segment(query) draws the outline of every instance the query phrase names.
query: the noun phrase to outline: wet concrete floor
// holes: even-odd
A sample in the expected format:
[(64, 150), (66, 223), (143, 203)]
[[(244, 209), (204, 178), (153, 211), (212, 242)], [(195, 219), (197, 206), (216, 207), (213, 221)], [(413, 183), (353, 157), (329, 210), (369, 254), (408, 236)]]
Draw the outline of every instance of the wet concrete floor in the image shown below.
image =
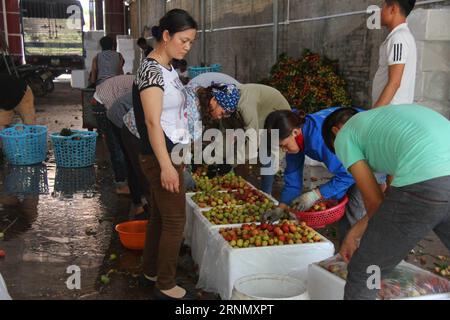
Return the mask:
[[(104, 140), (100, 135), (97, 142), (96, 163), (92, 168), (68, 169), (57, 168), (51, 148), (44, 164), (36, 166), (10, 166), (4, 163), (0, 168), (0, 232), (4, 231), (4, 238), (0, 242), (0, 250), (6, 251), (6, 256), (0, 259), (0, 272), (5, 280), (10, 294), (15, 299), (152, 299), (152, 289), (138, 286), (137, 276), (141, 273), (141, 252), (128, 250), (122, 247), (113, 226), (129, 219), (128, 213), (130, 198), (126, 196), (117, 196), (114, 191), (113, 175), (109, 160), (109, 155)], [(69, 83), (57, 83), (55, 92), (35, 101), (39, 123), (48, 126), (49, 133), (58, 132), (63, 128), (82, 129), (81, 91), (70, 88)], [(195, 267), (189, 255), (189, 248), (183, 247), (179, 260), (178, 283), (194, 291), (196, 280)], [(66, 271), (70, 266), (78, 266), (81, 271), (81, 289), (69, 290), (65, 282), (73, 274)], [(214, 294), (203, 293), (197, 289), (199, 298), (217, 299)], [(107, 275), (110, 281), (107, 285), (101, 282), (101, 275)], [(110, 260), (111, 255), (115, 255), (118, 259)]]
[[(93, 167), (80, 169), (62, 169), (56, 167), (51, 148), (46, 163), (38, 166), (15, 166), (1, 165), (0, 170), (0, 232), (4, 231), (4, 239), (0, 241), (0, 250), (6, 251), (6, 256), (0, 259), (0, 272), (4, 278), (13, 299), (121, 299), (152, 299), (152, 289), (139, 286), (137, 278), (141, 271), (141, 252), (128, 250), (122, 247), (114, 228), (117, 223), (128, 220), (129, 197), (117, 196), (114, 191), (113, 176), (105, 143), (100, 136), (97, 143), (97, 161)], [(38, 123), (47, 125), (50, 132), (58, 132), (63, 128), (82, 129), (81, 93), (66, 83), (57, 83), (55, 91), (46, 97), (37, 100)], [(431, 269), (440, 255), (448, 258), (449, 253), (435, 235), (431, 235), (422, 241), (408, 258), (410, 262)], [(189, 248), (183, 247), (180, 254), (177, 280), (180, 285), (197, 292), (198, 299), (218, 299), (217, 295), (195, 289), (197, 268), (190, 257)], [(306, 178), (307, 184), (320, 184), (328, 179), (328, 175), (322, 167), (311, 167)], [(81, 269), (81, 289), (69, 290), (65, 282), (72, 274), (66, 272), (71, 265)], [(337, 226), (332, 225), (319, 231), (338, 245)], [(260, 185), (255, 168), (246, 168), (241, 174), (255, 185)], [(282, 184), (282, 177), (277, 177), (273, 196), (278, 197)], [(103, 275), (107, 275), (110, 281), (107, 285), (100, 280)], [(111, 255), (118, 257), (112, 260)]]

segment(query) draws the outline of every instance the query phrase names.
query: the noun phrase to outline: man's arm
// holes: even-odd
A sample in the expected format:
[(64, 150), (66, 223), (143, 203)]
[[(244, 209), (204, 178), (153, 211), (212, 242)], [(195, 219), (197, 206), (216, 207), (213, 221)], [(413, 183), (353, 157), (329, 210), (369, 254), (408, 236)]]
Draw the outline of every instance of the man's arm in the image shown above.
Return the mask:
[[(323, 142), (315, 144), (317, 145), (316, 150), (319, 160), (325, 164), (331, 174), (332, 173), (334, 175), (332, 179), (318, 188), (323, 198), (327, 199), (334, 198), (339, 198), (345, 195), (347, 191), (355, 182), (353, 178), (345, 168), (339, 160), (336, 155), (332, 153)], [(321, 138), (319, 135), (317, 138)]]
[(95, 84), (97, 80), (98, 67), (97, 66), (97, 57), (96, 55), (92, 61), (91, 71), (89, 81), (91, 84)]
[(362, 195), (367, 212), (367, 215), (369, 219), (373, 216), (378, 209), (382, 202), (384, 198), (384, 196), (381, 190), (371, 169), (368, 165), (365, 160), (361, 160), (353, 164), (349, 169), (349, 171), (352, 175), (356, 183), (356, 184)]
[(401, 84), (402, 77), (404, 72), (405, 64), (395, 64), (389, 66), (389, 77), (388, 82), (384, 88), (380, 96), (372, 108), (376, 108), (380, 106), (385, 106), (390, 104), (394, 97)]
[(119, 75), (120, 75), (124, 74), (123, 67), (125, 63), (125, 61), (121, 53), (119, 53), (120, 61), (119, 69), (118, 71)]
[(303, 187), (303, 171), (304, 167), (305, 155), (302, 151), (296, 154), (286, 154), (286, 167), (284, 173), (284, 186), (282, 192), (281, 191), (280, 207), (286, 208), (297, 197), (301, 194)]
[(157, 87), (151, 87), (141, 91), (140, 95), (143, 107), (149, 140), (152, 148), (159, 163), (161, 170), (161, 184), (163, 188), (173, 193), (179, 193), (179, 176), (173, 165), (169, 154), (167, 150), (164, 133), (161, 124), (161, 117), (163, 106), (163, 90)]
[(352, 174), (356, 182), (356, 184), (362, 195), (367, 214), (353, 226), (347, 234), (345, 239), (343, 242), (339, 252), (345, 262), (349, 262), (353, 254), (357, 249), (359, 245), (359, 242), (367, 228), (369, 220), (376, 212), (383, 201), (384, 195), (379, 187), (372, 171), (364, 159), (353, 164), (349, 169), (350, 173)]

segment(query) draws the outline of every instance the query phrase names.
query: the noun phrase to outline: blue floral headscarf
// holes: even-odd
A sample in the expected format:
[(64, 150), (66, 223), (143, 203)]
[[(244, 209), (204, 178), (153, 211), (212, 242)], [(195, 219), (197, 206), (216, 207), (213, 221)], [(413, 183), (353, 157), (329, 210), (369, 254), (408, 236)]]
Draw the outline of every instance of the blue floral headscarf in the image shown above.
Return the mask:
[(240, 97), (240, 92), (236, 85), (232, 84), (217, 84), (220, 88), (212, 88), (212, 94), (222, 108), (228, 113), (234, 113), (237, 109), (238, 104)]

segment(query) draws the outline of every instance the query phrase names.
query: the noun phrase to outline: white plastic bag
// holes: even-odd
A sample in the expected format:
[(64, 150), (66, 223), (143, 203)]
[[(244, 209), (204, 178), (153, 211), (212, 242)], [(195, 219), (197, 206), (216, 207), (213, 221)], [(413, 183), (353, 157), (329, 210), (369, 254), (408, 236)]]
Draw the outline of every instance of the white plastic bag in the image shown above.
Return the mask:
[(0, 300), (12, 300), (12, 299), (9, 294), (7, 290), (5, 282), (1, 274), (0, 275)]

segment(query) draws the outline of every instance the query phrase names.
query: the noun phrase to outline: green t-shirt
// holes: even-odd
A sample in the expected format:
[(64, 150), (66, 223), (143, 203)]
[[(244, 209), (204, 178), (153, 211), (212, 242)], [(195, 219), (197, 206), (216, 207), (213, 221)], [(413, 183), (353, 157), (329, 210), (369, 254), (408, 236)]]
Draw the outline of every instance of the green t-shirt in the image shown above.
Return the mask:
[(394, 177), (392, 184), (396, 188), (444, 176), (450, 175), (450, 121), (438, 113), (428, 108), (413, 104), (410, 105), (391, 105), (359, 113), (351, 118), (340, 131), (337, 135), (335, 142), (335, 149), (338, 157), (347, 169), (357, 161), (366, 160), (368, 164), (374, 171), (388, 174)]

